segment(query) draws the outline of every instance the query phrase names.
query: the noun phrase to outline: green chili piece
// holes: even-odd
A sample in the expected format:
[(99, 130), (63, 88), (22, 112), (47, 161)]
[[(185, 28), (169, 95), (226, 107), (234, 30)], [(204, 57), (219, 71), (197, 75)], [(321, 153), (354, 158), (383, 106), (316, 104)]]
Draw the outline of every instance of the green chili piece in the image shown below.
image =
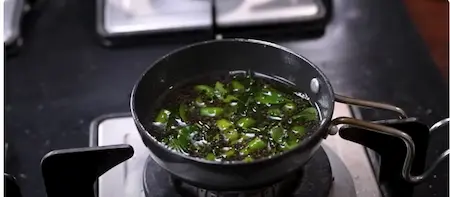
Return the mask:
[(179, 114), (182, 120), (185, 122), (187, 121), (187, 117), (186, 112), (187, 114), (187, 106), (185, 104), (181, 104), (179, 107)]
[(224, 111), (223, 108), (215, 107), (205, 107), (200, 109), (200, 115), (205, 116), (211, 117), (215, 117), (221, 115), (223, 112)]
[(216, 156), (212, 153), (208, 153), (206, 157), (206, 160), (214, 161), (216, 158)]
[(248, 144), (248, 148), (249, 148), (251, 152), (253, 152), (257, 150), (264, 149), (262, 148), (266, 147), (266, 143), (262, 140), (260, 138), (256, 138), (254, 139)]
[(231, 150), (226, 151), (224, 155), (225, 155), (226, 158), (229, 158), (235, 156), (236, 152), (234, 149), (229, 149)]
[(305, 109), (298, 114), (292, 117), (292, 119), (296, 120), (309, 121), (313, 121), (317, 120), (317, 111), (314, 107), (310, 107)]
[(289, 100), (285, 98), (284, 97), (281, 93), (280, 93), (276, 91), (267, 89), (263, 89), (260, 93), (258, 93), (255, 100), (262, 104), (280, 104), (285, 102)]
[(221, 119), (216, 121), (216, 125), (219, 129), (219, 130), (223, 131), (227, 129), (232, 126), (233, 126), (233, 123), (225, 119)]
[(249, 156), (247, 156), (247, 157), (242, 160), (242, 161), (247, 162), (252, 162), (253, 160), (253, 158)]
[(297, 106), (293, 103), (287, 103), (283, 106), (283, 110), (287, 112), (291, 112), (295, 111), (296, 107)]
[(262, 149), (266, 147), (266, 143), (262, 140), (259, 138), (257, 137), (248, 143), (248, 144), (241, 153), (241, 154), (246, 155), (250, 154), (254, 152)]
[(305, 129), (303, 126), (293, 126), (291, 129), (293, 133), (294, 133), (298, 136), (301, 137), (305, 135), (306, 134)]
[(289, 150), (294, 148), (299, 144), (298, 142), (294, 140), (289, 140), (291, 141), (288, 141), (284, 143), (283, 144), (283, 145), (282, 149), (285, 150)]
[(234, 80), (230, 82), (232, 83), (231, 84), (234, 92), (241, 92), (245, 91), (245, 89), (244, 85), (243, 85), (239, 82)]
[(275, 126), (271, 128), (269, 132), (271, 136), (274, 141), (280, 143), (282, 139), (283, 135), (283, 128), (278, 126)]
[(268, 113), (269, 116), (278, 117), (282, 117), (283, 115), (280, 109), (276, 108), (270, 108), (267, 113)]
[(256, 136), (254, 133), (245, 133), (240, 137), (244, 140), (245, 140), (253, 138)]
[[(295, 126), (290, 130), (293, 130), (287, 133), (288, 136), (285, 142), (283, 143), (284, 147), (284, 148), (282, 149), (287, 150), (291, 149), (295, 147), (299, 144), (301, 140), (298, 138), (300, 134), (301, 136), (302, 134), (302, 130), (304, 133), (304, 128), (300, 126)], [(299, 133), (296, 133), (297, 132)]]
[(168, 122), (169, 118), (169, 117), (171, 113), (169, 110), (163, 109), (162, 109), (157, 116), (155, 120), (156, 123), (162, 124), (166, 124)]
[(255, 124), (256, 122), (253, 118), (247, 117), (246, 117), (239, 119), (237, 122), (237, 126), (238, 126), (245, 129), (249, 128)]
[(238, 131), (235, 129), (229, 129), (224, 131), (224, 138), (228, 141), (233, 143), (234, 142), (239, 139), (240, 135)]
[(196, 90), (203, 93), (209, 97), (213, 97), (214, 95), (214, 90), (213, 88), (206, 85), (197, 85), (195, 86), (195, 90)]
[(199, 107), (205, 107), (206, 105), (204, 101), (199, 97), (198, 96), (195, 100), (195, 105)]

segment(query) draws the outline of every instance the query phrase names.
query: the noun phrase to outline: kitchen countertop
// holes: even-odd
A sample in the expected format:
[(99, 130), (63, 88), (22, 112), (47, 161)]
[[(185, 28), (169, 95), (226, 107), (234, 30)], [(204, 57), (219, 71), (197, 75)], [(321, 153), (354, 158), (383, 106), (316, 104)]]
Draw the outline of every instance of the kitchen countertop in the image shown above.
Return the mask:
[[(25, 21), (24, 44), (18, 55), (7, 57), (5, 63), (5, 140), (8, 145), (6, 171), (16, 176), (25, 197), (44, 197), (45, 193), (39, 165), (41, 157), (51, 150), (58, 149), (88, 146), (88, 129), (91, 120), (103, 114), (128, 111), (129, 98), (131, 89), (138, 76), (157, 58), (182, 45), (182, 44), (159, 44), (113, 49), (103, 48), (96, 37), (94, 19), (94, 1), (79, 1), (59, 0), (36, 3), (37, 10), (31, 12)], [(430, 125), (434, 122), (448, 116), (448, 84), (442, 79), (424, 45), (409, 19), (401, 1), (382, 0), (372, 1), (348, 0), (335, 0), (332, 19), (323, 36), (308, 40), (302, 39), (277, 42), (303, 55), (319, 66), (330, 79), (336, 92), (348, 96), (386, 102), (400, 106), (411, 116), (419, 117), (424, 122)], [(448, 196), (448, 169), (441, 165), (437, 170), (437, 176), (418, 187), (417, 192), (438, 192), (435, 196)], [(429, 152), (430, 162), (439, 152), (448, 148), (448, 132), (434, 132)], [(365, 110), (362, 115), (368, 119), (382, 119), (387, 114)]]

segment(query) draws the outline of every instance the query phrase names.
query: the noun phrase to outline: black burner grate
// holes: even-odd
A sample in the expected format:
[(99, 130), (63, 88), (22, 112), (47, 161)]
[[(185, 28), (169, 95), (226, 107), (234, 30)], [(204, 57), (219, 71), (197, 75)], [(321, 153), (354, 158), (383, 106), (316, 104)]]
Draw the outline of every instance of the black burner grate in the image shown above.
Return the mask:
[(287, 196), (292, 193), (300, 181), (303, 176), (303, 169), (297, 173), (277, 183), (257, 189), (248, 190), (244, 191), (214, 191), (196, 187), (188, 184), (172, 176), (171, 180), (174, 187), (176, 191), (184, 197), (248, 197), (246, 196), (255, 197), (272, 197)]
[(260, 189), (244, 191), (212, 191), (205, 189), (195, 187), (175, 178), (171, 178), (172, 176), (158, 165), (155, 161), (148, 157), (146, 166), (144, 170), (144, 188), (146, 197), (302, 197), (306, 196), (311, 197), (328, 197), (333, 180), (330, 163), (326, 154), (322, 147), (320, 148), (302, 170), (278, 183)]

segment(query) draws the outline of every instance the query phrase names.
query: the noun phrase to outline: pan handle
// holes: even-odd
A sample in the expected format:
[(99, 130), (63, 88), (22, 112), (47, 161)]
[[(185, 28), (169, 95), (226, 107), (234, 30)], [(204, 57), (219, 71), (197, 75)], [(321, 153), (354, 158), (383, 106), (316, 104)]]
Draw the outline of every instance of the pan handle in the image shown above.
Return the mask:
[(400, 119), (407, 118), (407, 116), (403, 109), (400, 108), (389, 104), (380, 103), (376, 102), (358, 99), (348, 97), (336, 94), (335, 95), (335, 101), (342, 103), (364, 107), (371, 108), (380, 109), (395, 112), (399, 114)]
[[(395, 137), (401, 139), (404, 143), (406, 147), (406, 156), (403, 164), (402, 173), (403, 178), (407, 181), (411, 183), (419, 183), (428, 177), (437, 166), (440, 163), (450, 154), (450, 150), (447, 150), (440, 155), (436, 161), (434, 161), (432, 165), (420, 175), (415, 176), (411, 174), (412, 163), (414, 159), (415, 155), (415, 145), (411, 137), (407, 134), (397, 129), (390, 127), (357, 119), (346, 117), (339, 117), (332, 120), (331, 123), (333, 125), (341, 125), (341, 124), (353, 126), (360, 128), (387, 135)], [(435, 126), (432, 130), (436, 129), (440, 126)], [(444, 122), (448, 123), (448, 119)], [(440, 124), (441, 126), (446, 124)]]
[(431, 127), (430, 128), (430, 133), (434, 131), (443, 126), (445, 126), (449, 124), (450, 120), (450, 118), (446, 118), (437, 122)]

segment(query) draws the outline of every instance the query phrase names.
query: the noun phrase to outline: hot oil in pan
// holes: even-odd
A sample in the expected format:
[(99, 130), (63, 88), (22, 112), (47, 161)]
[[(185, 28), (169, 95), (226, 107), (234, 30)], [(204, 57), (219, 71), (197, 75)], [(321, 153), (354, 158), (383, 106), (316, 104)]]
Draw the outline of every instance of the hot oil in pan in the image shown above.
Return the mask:
[(216, 161), (243, 161), (250, 162), (256, 159), (272, 156), (293, 148), (302, 143), (303, 139), (318, 125), (319, 117), (316, 109), (305, 94), (297, 91), (293, 86), (276, 79), (260, 73), (246, 72), (229, 72), (233, 74), (220, 74), (197, 77), (185, 83), (176, 85), (160, 97), (155, 110), (151, 112), (153, 117), (152, 128), (158, 130), (152, 135), (170, 149), (195, 157)]

